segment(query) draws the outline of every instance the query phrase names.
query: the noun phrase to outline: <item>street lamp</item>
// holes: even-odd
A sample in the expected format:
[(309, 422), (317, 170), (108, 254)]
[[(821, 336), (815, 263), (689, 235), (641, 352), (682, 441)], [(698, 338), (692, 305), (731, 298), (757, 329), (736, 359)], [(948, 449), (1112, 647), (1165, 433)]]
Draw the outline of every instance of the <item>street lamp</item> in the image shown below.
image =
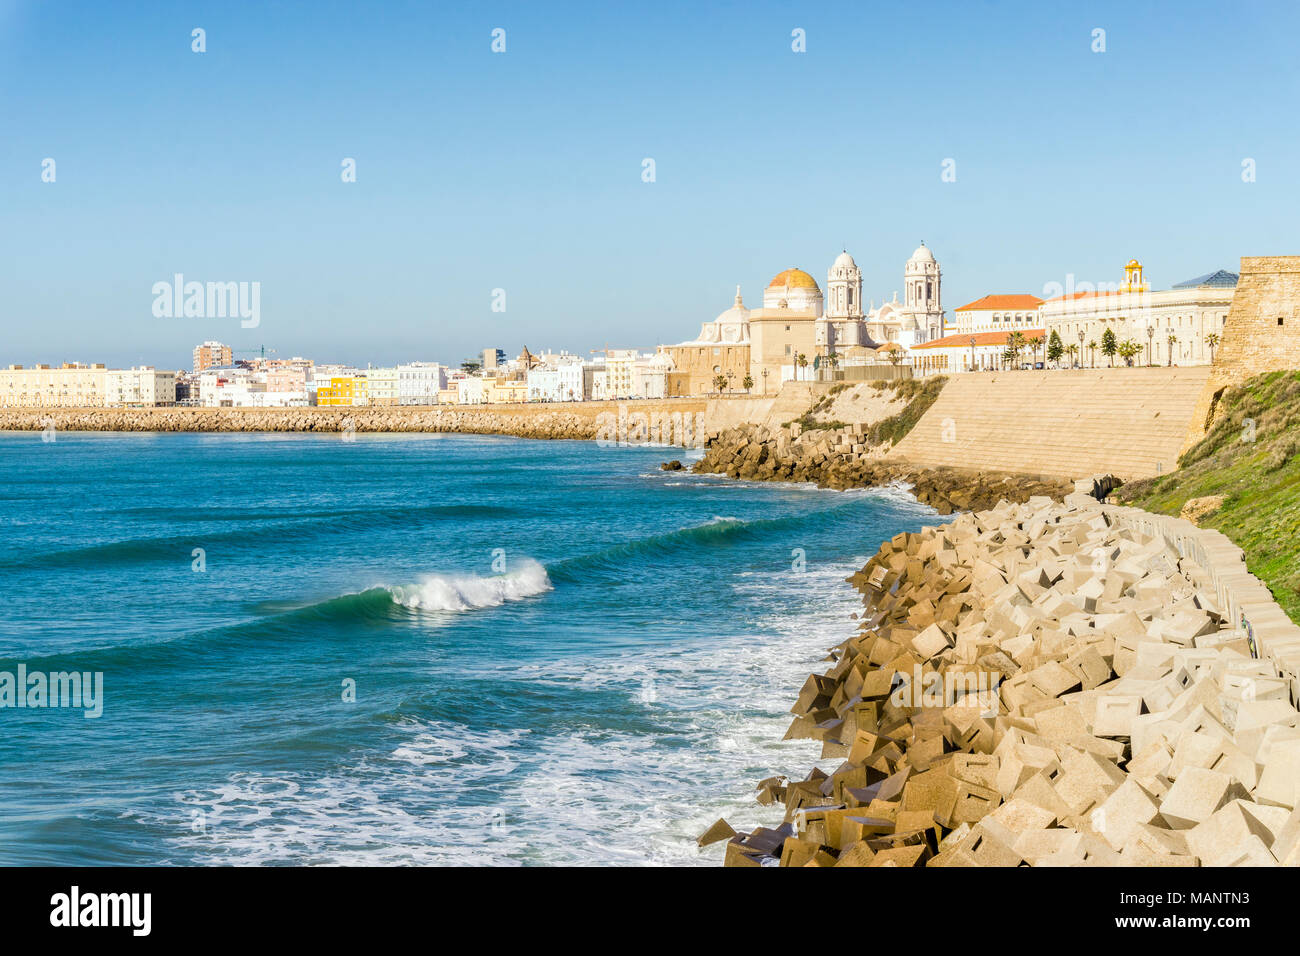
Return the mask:
[(764, 397), (766, 394), (767, 384), (767, 380), (769, 371), (765, 366), (761, 372), (763, 380), (763, 391)]
[(1148, 324), (1146, 329), (1148, 336), (1148, 366), (1153, 365), (1152, 350), (1153, 344), (1154, 328), (1152, 325)]
[(973, 335), (970, 337), (971, 353), (971, 372), (975, 371), (976, 353), (975, 349), (976, 343), (976, 339)]
[(1084, 344), (1085, 334), (1082, 328), (1078, 331), (1080, 366), (1082, 370), (1084, 359)]

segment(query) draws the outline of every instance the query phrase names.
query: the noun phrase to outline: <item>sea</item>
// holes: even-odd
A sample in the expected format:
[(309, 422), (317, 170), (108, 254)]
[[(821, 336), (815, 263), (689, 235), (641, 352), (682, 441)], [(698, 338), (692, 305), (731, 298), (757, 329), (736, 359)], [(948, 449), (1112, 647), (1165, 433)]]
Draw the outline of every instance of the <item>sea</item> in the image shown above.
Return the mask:
[(779, 823), (780, 810), (755, 803), (755, 783), (776, 773), (803, 778), (821, 753), (815, 741), (782, 742), (792, 702), (808, 672), (824, 670), (826, 650), (853, 634), (860, 599), (845, 581), (889, 536), (942, 520), (899, 488), (839, 491), (660, 470), (662, 461), (699, 457), (682, 449), (444, 434), (9, 433), (0, 433), (0, 864), (161, 865), (719, 865), (723, 846), (697, 848), (696, 837), (721, 816), (738, 828)]

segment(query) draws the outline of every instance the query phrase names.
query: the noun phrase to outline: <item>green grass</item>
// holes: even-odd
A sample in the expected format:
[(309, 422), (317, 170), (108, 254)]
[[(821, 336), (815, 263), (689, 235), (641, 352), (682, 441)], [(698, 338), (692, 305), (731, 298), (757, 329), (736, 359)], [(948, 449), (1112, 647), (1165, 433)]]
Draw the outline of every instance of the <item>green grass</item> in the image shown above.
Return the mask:
[(1300, 624), (1300, 372), (1273, 372), (1253, 378), (1242, 387), (1227, 389), (1218, 401), (1212, 425), (1204, 438), (1180, 457), (1180, 469), (1165, 476), (1129, 483), (1114, 493), (1113, 498), (1153, 512), (1178, 515), (1187, 500), (1206, 496), (1224, 495), (1222, 508), (1199, 523), (1220, 530), (1244, 550), (1249, 570), (1268, 586), (1278, 602), (1292, 619)]
[(930, 376), (923, 379), (911, 379), (897, 380), (884, 387), (891, 387), (897, 392), (897, 396), (908, 403), (901, 411), (876, 423), (868, 433), (867, 440), (871, 445), (897, 444), (915, 425), (934, 403), (947, 379), (941, 376)]

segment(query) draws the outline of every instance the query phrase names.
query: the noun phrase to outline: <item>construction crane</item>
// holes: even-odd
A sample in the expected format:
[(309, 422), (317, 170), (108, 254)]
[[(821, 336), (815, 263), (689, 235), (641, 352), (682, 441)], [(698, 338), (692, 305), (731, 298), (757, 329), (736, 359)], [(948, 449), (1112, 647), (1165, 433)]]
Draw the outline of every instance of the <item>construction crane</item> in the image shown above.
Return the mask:
[(268, 354), (275, 355), (276, 349), (267, 349), (264, 345), (258, 350), (232, 350), (232, 356), (249, 355), (256, 355), (264, 362)]

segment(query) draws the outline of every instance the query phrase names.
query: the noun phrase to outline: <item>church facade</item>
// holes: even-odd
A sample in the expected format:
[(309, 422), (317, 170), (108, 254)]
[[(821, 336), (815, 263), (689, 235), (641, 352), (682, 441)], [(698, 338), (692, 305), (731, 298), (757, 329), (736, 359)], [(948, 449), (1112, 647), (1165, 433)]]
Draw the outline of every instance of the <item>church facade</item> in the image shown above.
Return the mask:
[(703, 326), (697, 339), (658, 349), (674, 363), (669, 376), (669, 395), (704, 394), (717, 389), (714, 383), (719, 375), (726, 377), (732, 390), (741, 390), (746, 376), (753, 386), (747, 390), (760, 394), (773, 393), (787, 380), (811, 380), (823, 364), (862, 365), (888, 362), (888, 350), (908, 349), (943, 336), (942, 273), (933, 253), (922, 243), (907, 261), (903, 269), (904, 298), (863, 306), (862, 275), (852, 256), (843, 250), (828, 268), (825, 293), (811, 274), (795, 267), (776, 274), (764, 289), (761, 308), (745, 309), (739, 288), (733, 306)]

